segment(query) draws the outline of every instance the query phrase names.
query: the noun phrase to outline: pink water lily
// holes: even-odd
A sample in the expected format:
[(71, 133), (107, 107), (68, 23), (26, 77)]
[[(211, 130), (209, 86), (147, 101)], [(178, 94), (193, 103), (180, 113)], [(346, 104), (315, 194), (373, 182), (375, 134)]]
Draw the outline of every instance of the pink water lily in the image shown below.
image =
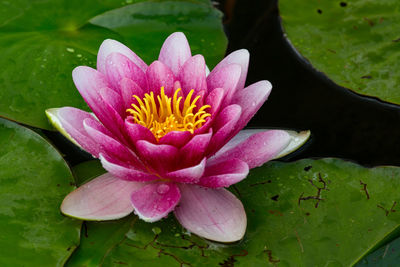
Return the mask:
[(126, 216), (134, 211), (142, 220), (153, 222), (161, 219), (173, 211), (178, 221), (191, 232), (208, 239), (223, 242), (233, 242), (241, 239), (245, 233), (247, 221), (244, 207), (237, 197), (224, 188), (243, 180), (248, 175), (249, 169), (259, 166), (272, 159), (285, 155), (298, 148), (309, 137), (309, 132), (298, 133), (280, 130), (241, 130), (266, 100), (271, 90), (271, 84), (267, 81), (261, 81), (244, 88), (249, 60), (248, 50), (238, 50), (227, 56), (210, 73), (202, 55), (192, 55), (185, 34), (177, 32), (169, 36), (162, 46), (158, 60), (149, 65), (123, 44), (113, 40), (105, 40), (100, 47), (97, 59), (97, 70), (82, 65), (74, 69), (72, 74), (75, 85), (93, 113), (89, 113), (72, 107), (55, 108), (46, 111), (51, 122), (70, 140), (100, 160), (107, 173), (92, 180), (69, 194), (62, 203), (61, 210), (66, 215), (85, 220), (111, 220)]

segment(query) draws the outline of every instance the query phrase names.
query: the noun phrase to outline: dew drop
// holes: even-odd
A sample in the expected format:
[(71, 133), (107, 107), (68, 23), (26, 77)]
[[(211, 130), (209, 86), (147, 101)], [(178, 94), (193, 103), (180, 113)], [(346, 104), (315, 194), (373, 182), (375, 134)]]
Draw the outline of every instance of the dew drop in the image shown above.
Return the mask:
[(72, 48), (66, 48), (67, 51), (71, 53), (74, 53), (76, 51)]
[(167, 193), (169, 191), (170, 187), (166, 184), (162, 184), (158, 186), (157, 191), (158, 193), (162, 195)]
[(75, 55), (79, 58), (81, 58), (83, 56), (80, 54)]

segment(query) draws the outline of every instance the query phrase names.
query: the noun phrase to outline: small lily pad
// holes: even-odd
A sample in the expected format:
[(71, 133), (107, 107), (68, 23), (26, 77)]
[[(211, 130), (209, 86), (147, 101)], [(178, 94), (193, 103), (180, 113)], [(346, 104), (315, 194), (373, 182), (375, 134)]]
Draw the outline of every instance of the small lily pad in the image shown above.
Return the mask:
[(381, 0), (377, 1), (363, 0), (327, 0), (313, 1), (291, 0), (279, 0), (279, 8), (283, 27), (287, 38), (302, 59), (311, 64), (316, 71), (321, 72), (334, 82), (359, 94), (378, 98), (384, 101), (400, 105), (400, 90), (398, 90), (400, 83), (400, 32), (393, 29), (400, 28), (399, 2), (395, 0)]

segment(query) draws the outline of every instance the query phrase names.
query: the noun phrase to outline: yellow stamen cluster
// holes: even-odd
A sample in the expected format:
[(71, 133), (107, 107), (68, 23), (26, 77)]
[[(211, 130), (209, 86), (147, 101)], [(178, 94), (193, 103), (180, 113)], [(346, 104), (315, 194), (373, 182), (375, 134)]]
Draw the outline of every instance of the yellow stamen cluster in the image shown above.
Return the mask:
[(205, 119), (212, 115), (205, 111), (205, 110), (212, 107), (209, 105), (204, 105), (195, 111), (197, 101), (199, 100), (200, 96), (196, 96), (192, 101), (193, 90), (190, 91), (184, 100), (182, 110), (181, 107), (181, 102), (184, 97), (178, 95), (181, 90), (180, 88), (174, 92), (173, 99), (167, 96), (164, 91), (164, 87), (161, 87), (161, 93), (155, 97), (153, 91), (148, 94), (146, 93), (143, 99), (141, 99), (137, 96), (133, 95), (138, 104), (132, 104), (132, 108), (126, 111), (132, 115), (135, 122), (149, 129), (153, 133), (157, 140), (172, 131), (188, 131), (193, 134), (195, 130), (201, 127), (206, 121)]

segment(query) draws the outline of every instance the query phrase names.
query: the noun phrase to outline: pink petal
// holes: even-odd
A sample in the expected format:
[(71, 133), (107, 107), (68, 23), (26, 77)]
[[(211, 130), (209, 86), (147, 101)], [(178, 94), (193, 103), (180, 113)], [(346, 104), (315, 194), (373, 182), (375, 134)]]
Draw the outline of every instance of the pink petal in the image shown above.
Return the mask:
[(211, 106), (210, 110), (206, 110), (211, 114), (211, 117), (206, 118), (206, 122), (203, 126), (198, 129), (196, 129), (194, 133), (197, 134), (201, 134), (207, 132), (212, 124), (215, 118), (216, 117), (217, 117), (221, 107), (222, 107), (222, 100), (223, 102), (225, 92), (223, 88), (215, 88), (215, 89), (211, 91), (208, 95), (206, 99), (206, 104)]
[(239, 91), (244, 88), (245, 83), (248, 69), (249, 61), (249, 52), (245, 49), (240, 49), (242, 50), (237, 50), (233, 52), (227, 56), (214, 68), (212, 72), (217, 72), (224, 67), (230, 64), (236, 64), (240, 65), (241, 69), (240, 77), (238, 82), (237, 84), (236, 91)]
[(183, 183), (197, 183), (203, 175), (205, 170), (206, 164), (206, 158), (204, 158), (200, 163), (194, 166), (182, 169), (172, 172), (165, 174), (163, 177), (170, 179), (176, 182)]
[(180, 200), (180, 191), (178, 187), (173, 183), (151, 183), (132, 193), (131, 198), (132, 205), (134, 206), (135, 212), (140, 218), (148, 222), (154, 222), (159, 220), (168, 215), (168, 213), (172, 211)]
[(205, 61), (203, 55), (195, 55), (187, 60), (180, 70), (178, 78), (181, 83), (184, 95), (186, 95), (193, 89), (196, 93), (193, 95), (198, 95), (198, 92), (205, 91), (206, 93), (207, 87), (205, 68)]
[(176, 163), (178, 153), (178, 149), (173, 146), (169, 145), (159, 144), (153, 144), (144, 140), (140, 140), (136, 142), (137, 153), (139, 154), (141, 160), (148, 166), (150, 166), (160, 175), (169, 171), (170, 170), (176, 169)]
[(257, 167), (272, 159), (288, 146), (291, 140), (290, 136), (286, 131), (280, 130), (243, 130), (238, 134), (216, 153), (216, 155), (209, 159), (210, 161), (215, 162), (225, 161), (231, 158), (239, 159), (246, 162), (249, 166), (249, 168)]
[(178, 148), (182, 147), (184, 145), (192, 138), (192, 134), (188, 131), (173, 131), (168, 133), (159, 139), (159, 144), (165, 144), (172, 145)]
[(234, 242), (242, 239), (245, 233), (247, 223), (246, 214), (242, 204), (232, 193), (224, 189), (212, 189), (200, 187), (192, 185), (184, 185), (180, 185), (181, 193), (181, 198), (180, 205), (176, 207), (174, 213), (179, 222), (187, 229), (191, 232), (208, 239), (220, 242)]
[(111, 136), (107, 129), (97, 121), (90, 118), (86, 118), (83, 123), (85, 130), (92, 139), (98, 144), (99, 144), (103, 154), (104, 153), (113, 158), (115, 158), (121, 161), (139, 168), (143, 168), (142, 164), (134, 153), (118, 141)]
[(121, 80), (119, 85), (120, 87), (122, 100), (124, 104), (124, 110), (126, 115), (126, 109), (132, 108), (131, 104), (137, 104), (137, 100), (133, 98), (133, 95), (137, 95), (139, 98), (143, 98), (143, 97), (145, 93), (139, 85), (138, 85), (133, 81), (127, 78), (125, 78)]
[(159, 61), (154, 61), (147, 70), (146, 75), (148, 84), (148, 88), (149, 92), (154, 92), (155, 96), (159, 95), (162, 87), (164, 87), (164, 91), (167, 96), (172, 96), (173, 92), (175, 77), (172, 71), (165, 65)]
[(106, 57), (112, 53), (119, 53), (126, 56), (128, 58), (145, 72), (147, 68), (147, 64), (139, 57), (132, 51), (127, 47), (121, 43), (117, 41), (109, 39), (105, 40), (104, 40), (99, 49), (97, 57), (97, 69), (104, 74), (106, 73)]
[(119, 53), (112, 53), (106, 57), (106, 76), (110, 84), (115, 88), (119, 88), (120, 81), (124, 78), (128, 78), (135, 82), (142, 88), (146, 88), (147, 86), (145, 73), (142, 70), (142, 69), (135, 64), (127, 57)]
[(108, 87), (107, 86), (104, 75), (101, 73), (91, 68), (83, 66), (79, 66), (73, 70), (72, 76), (75, 84), (80, 93), (96, 116), (103, 124), (110, 131), (121, 140), (123, 139), (122, 131), (123, 127), (123, 122), (118, 112), (108, 103), (104, 99), (100, 94), (100, 90), (104, 91), (103, 92), (103, 97), (106, 92), (115, 93), (110, 89), (104, 89)]
[(175, 32), (168, 37), (165, 41), (160, 51), (158, 60), (162, 62), (166, 65), (172, 70), (175, 75), (178, 75), (181, 67), (191, 56), (191, 52), (190, 47), (187, 40), (185, 36), (182, 32)]
[(206, 100), (206, 104), (211, 106), (210, 110), (210, 114), (212, 114), (213, 115), (218, 113), (221, 106), (222, 101), (225, 93), (223, 88), (215, 88), (215, 89), (211, 91), (208, 95)]
[(110, 158), (108, 155), (100, 153), (99, 157), (102, 164), (103, 168), (116, 177), (123, 180), (141, 182), (146, 182), (160, 179), (156, 176), (147, 172), (136, 169), (134, 166), (129, 166), (129, 165), (114, 158)]
[(210, 165), (208, 160), (205, 172), (203, 176), (198, 184), (205, 187), (217, 188), (222, 187), (228, 187), (233, 184), (235, 184), (246, 178), (249, 172), (249, 167), (244, 161), (234, 158), (232, 159), (228, 159), (224, 161), (211, 165)]
[(93, 155), (93, 156), (98, 157), (101, 150), (100, 146), (89, 136), (84, 128), (83, 121), (89, 118), (94, 118), (90, 113), (71, 107), (63, 107), (58, 110), (56, 115), (62, 127), (73, 140), (86, 151)]
[(72, 73), (73, 80), (78, 90), (86, 102), (92, 110), (96, 109), (97, 101), (99, 94), (100, 89), (109, 87), (108, 81), (106, 80), (106, 76), (96, 70), (89, 67), (83, 66), (79, 66), (74, 69)]
[(102, 99), (112, 107), (121, 117), (125, 116), (126, 112), (125, 108), (124, 107), (123, 99), (122, 99), (121, 95), (116, 92), (113, 91), (108, 88), (101, 88), (99, 92)]
[(236, 64), (231, 64), (223, 67), (214, 72), (213, 70), (207, 78), (207, 84), (208, 90), (212, 90), (216, 88), (223, 88), (225, 92), (225, 97), (223, 101), (223, 106), (228, 105), (231, 103), (232, 98), (236, 91), (237, 85), (240, 78), (241, 71), (241, 67)]
[(216, 119), (215, 118), (213, 127), (215, 134), (213, 135), (207, 150), (207, 155), (212, 155), (216, 152), (231, 139), (236, 131), (237, 127), (237, 123), (240, 119), (242, 110), (239, 105), (231, 105), (223, 109)]
[(139, 124), (133, 122), (133, 121), (132, 117), (128, 117), (125, 121), (126, 131), (131, 143), (135, 145), (138, 140), (145, 140), (152, 143), (157, 143), (157, 141), (154, 136), (152, 132), (147, 128)]
[(208, 146), (212, 136), (212, 130), (208, 133), (195, 135), (186, 145), (181, 148), (179, 152), (181, 160), (180, 161), (180, 165), (185, 166), (190, 166), (194, 164), (192, 163), (198, 162), (205, 156), (205, 152)]
[(249, 121), (259, 109), (267, 99), (271, 91), (272, 85), (267, 81), (260, 81), (245, 88), (236, 94), (232, 102), (241, 106), (242, 108), (242, 115), (238, 123), (238, 130), (243, 128)]
[(87, 220), (111, 220), (125, 217), (133, 211), (133, 207), (130, 200), (130, 195), (135, 191), (141, 188), (144, 184), (142, 183), (130, 182), (115, 178), (111, 174), (107, 173), (98, 177), (83, 185), (66, 196), (62, 203), (61, 208), (62, 213), (75, 218)]

